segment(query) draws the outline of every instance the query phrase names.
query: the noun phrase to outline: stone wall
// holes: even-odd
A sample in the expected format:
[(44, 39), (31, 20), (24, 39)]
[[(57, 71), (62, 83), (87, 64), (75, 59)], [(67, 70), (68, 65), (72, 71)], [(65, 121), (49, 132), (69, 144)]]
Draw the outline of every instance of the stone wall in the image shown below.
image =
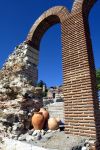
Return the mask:
[(38, 55), (38, 51), (29, 46), (24, 42), (23, 43), (16, 47), (13, 52), (8, 58), (8, 59), (3, 66), (3, 67), (0, 71), (0, 139), (2, 135), (2, 137), (6, 137), (13, 138), (17, 139), (20, 134), (24, 133), (31, 128), (31, 118), (34, 112), (34, 111), (38, 111), (41, 106), (42, 108), (42, 90), (41, 92), (37, 91), (35, 87), (34, 87), (37, 81), (38, 75), (37, 67), (38, 61), (37, 57)]
[[(31, 83), (33, 85), (35, 85), (37, 81), (38, 77), (38, 72), (37, 68), (38, 62), (38, 51), (35, 49), (34, 49), (28, 45), (24, 42), (23, 43), (16, 47), (14, 51), (9, 57), (5, 64), (3, 66), (2, 70), (0, 72), (0, 76), (1, 76), (5, 77), (6, 75), (6, 79), (9, 75), (10, 79), (10, 84), (18, 83), (20, 83), (16, 80), (15, 82), (12, 76), (16, 75), (15, 76), (19, 79), (18, 80), (23, 80), (23, 82), (27, 81)], [(14, 82), (11, 82), (12, 81)]]

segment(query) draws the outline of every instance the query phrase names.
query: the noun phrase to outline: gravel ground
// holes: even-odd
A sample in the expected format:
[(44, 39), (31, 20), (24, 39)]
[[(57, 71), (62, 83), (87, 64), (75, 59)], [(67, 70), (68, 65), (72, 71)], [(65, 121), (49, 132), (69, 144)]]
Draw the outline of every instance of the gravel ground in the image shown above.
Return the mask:
[[(31, 141), (29, 142), (24, 141), (20, 141), (9, 139), (5, 139), (3, 145), (7, 145), (5, 147), (0, 150), (20, 150), (18, 149), (23, 150), (45, 150), (45, 149), (49, 150), (81, 150), (81, 148), (79, 148), (77, 149), (77, 145), (79, 147), (84, 145), (84, 144), (87, 139), (87, 138), (71, 135), (68, 135), (66, 134), (62, 131), (63, 132), (53, 132), (47, 133), (40, 138), (41, 139)], [(74, 146), (74, 149), (73, 148)]]
[(72, 150), (72, 148), (78, 146), (78, 145), (82, 145), (83, 146), (87, 138), (77, 136), (71, 135), (67, 135), (63, 132), (54, 132), (56, 133), (51, 134), (53, 133), (49, 133), (45, 135), (44, 136), (41, 140), (37, 141), (34, 141), (33, 144), (39, 146), (46, 148), (61, 150)]

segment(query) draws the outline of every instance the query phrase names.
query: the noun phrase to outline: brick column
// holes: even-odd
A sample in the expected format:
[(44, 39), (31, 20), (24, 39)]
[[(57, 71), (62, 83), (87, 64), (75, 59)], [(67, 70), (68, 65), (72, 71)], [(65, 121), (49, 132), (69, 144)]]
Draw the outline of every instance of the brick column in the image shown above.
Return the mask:
[(65, 132), (68, 133), (83, 136), (87, 136), (92, 138), (90, 139), (96, 139), (99, 141), (100, 137), (100, 133), (99, 129), (100, 125), (99, 123), (100, 119), (99, 114), (99, 107), (97, 95), (96, 83), (95, 68), (93, 55), (90, 36), (88, 24), (88, 20), (86, 15), (83, 15), (82, 11), (77, 12), (77, 10), (75, 14), (75, 12), (71, 14), (67, 20), (62, 23), (62, 43), (63, 49), (62, 47), (63, 61), (63, 66), (64, 96), (65, 117)]

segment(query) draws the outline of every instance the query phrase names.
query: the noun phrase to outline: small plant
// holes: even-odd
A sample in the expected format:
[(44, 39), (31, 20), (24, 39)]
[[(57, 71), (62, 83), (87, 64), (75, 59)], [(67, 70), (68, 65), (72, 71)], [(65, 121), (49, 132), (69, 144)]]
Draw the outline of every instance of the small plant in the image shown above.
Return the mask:
[(98, 90), (100, 91), (100, 69), (99, 69), (95, 71), (97, 72), (96, 73), (97, 85)]

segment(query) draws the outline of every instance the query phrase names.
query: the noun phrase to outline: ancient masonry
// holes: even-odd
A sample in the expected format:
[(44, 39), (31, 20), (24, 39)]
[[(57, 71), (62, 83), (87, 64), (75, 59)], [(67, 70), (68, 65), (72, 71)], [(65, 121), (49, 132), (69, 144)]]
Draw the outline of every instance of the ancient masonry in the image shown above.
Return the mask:
[(23, 43), (16, 47), (13, 53), (11, 54), (1, 70), (0, 71), (0, 137), (5, 137), (13, 138), (17, 139), (18, 136), (22, 134), (29, 130), (31, 126), (31, 118), (34, 112), (38, 111), (41, 106), (42, 108), (42, 91), (36, 89), (34, 86), (36, 83), (38, 75), (37, 68), (38, 59), (37, 61), (38, 51), (34, 49), (28, 45), (24, 42)]
[[(30, 84), (35, 84), (38, 75), (37, 74), (38, 56), (40, 41), (43, 35), (48, 28), (57, 23), (61, 23), (62, 33), (62, 48), (63, 78), (63, 82), (64, 80), (63, 87), (64, 100), (65, 120), (65, 132), (71, 134), (90, 137), (92, 139), (96, 140), (95, 146), (97, 150), (100, 150), (100, 115), (98, 99), (97, 94), (96, 83), (95, 68), (91, 41), (88, 22), (88, 16), (91, 9), (96, 0), (75, 0), (72, 8), (71, 13), (65, 7), (61, 6), (54, 7), (50, 9), (43, 13), (43, 15), (39, 17), (39, 19), (35, 22), (30, 31), (25, 42), (21, 45), (14, 51), (18, 54), (17, 58), (14, 53), (9, 59), (15, 59), (15, 65), (12, 66), (12, 64), (10, 61), (10, 67), (8, 67), (9, 73), (12, 74), (12, 73), (16, 74), (16, 79), (11, 79), (14, 84), (18, 84), (17, 79), (22, 80), (21, 84), (26, 81)], [(7, 76), (7, 64), (3, 67), (2, 74), (6, 71), (5, 76)]]
[(17, 77), (18, 74), (18, 80), (17, 78), (13, 79), (12, 79), (13, 81), (9, 84), (19, 84), (18, 81), (22, 79), (23, 79), (24, 82), (25, 80), (29, 82), (33, 85), (35, 85), (38, 78), (38, 72), (37, 68), (38, 62), (38, 54), (39, 52), (33, 48), (28, 45), (24, 42), (24, 43), (23, 43), (16, 47), (14, 51), (9, 57), (9, 58), (3, 66), (2, 70), (1, 70), (5, 75), (6, 73), (6, 77), (9, 73), (11, 74), (15, 73)]

